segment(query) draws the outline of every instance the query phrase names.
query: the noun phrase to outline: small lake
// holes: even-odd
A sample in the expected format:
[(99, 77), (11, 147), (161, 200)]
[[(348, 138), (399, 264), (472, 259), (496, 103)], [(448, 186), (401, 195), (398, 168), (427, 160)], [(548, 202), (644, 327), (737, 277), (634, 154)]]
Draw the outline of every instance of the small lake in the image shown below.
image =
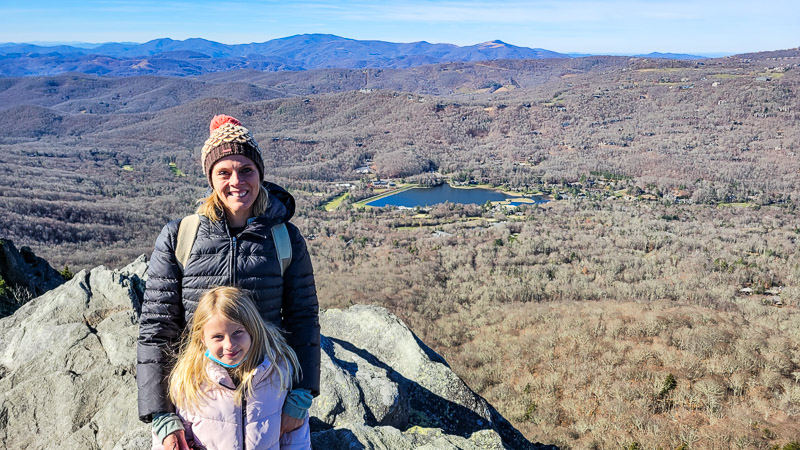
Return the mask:
[(409, 208), (430, 206), (447, 202), (465, 204), (484, 204), (488, 201), (492, 202), (505, 201), (512, 205), (543, 203), (548, 201), (540, 197), (517, 197), (508, 195), (499, 191), (481, 188), (454, 188), (447, 184), (427, 188), (413, 188), (372, 201), (366, 204), (373, 207), (394, 206), (411, 207)]

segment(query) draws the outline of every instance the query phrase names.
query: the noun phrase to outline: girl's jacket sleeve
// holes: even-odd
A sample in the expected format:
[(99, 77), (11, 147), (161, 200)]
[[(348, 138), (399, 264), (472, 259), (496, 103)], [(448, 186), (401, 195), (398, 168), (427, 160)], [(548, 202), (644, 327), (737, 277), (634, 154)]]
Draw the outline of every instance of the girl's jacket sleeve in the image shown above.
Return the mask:
[(176, 411), (167, 396), (167, 379), (170, 369), (170, 354), (176, 347), (184, 326), (184, 309), (181, 298), (181, 271), (174, 256), (179, 220), (168, 223), (162, 230), (158, 237), (148, 266), (146, 286), (140, 319), (140, 330), (137, 348), (137, 364), (138, 410), (140, 419), (146, 422), (151, 422), (153, 414)]

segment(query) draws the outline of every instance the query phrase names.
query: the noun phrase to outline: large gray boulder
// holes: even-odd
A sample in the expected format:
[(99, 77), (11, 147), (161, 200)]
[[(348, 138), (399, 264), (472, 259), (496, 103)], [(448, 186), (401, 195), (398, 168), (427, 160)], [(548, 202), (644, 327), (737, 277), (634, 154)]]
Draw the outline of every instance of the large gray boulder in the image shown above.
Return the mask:
[[(149, 426), (138, 421), (135, 376), (135, 357), (139, 313), (147, 265), (143, 256), (119, 271), (101, 267), (77, 273), (72, 280), (22, 306), (15, 314), (0, 320), (0, 448), (129, 449), (148, 449), (151, 441)], [(448, 367), (443, 359), (417, 339), (403, 323), (381, 307), (355, 306), (345, 311), (331, 310), (320, 313), (323, 337), (322, 394), (311, 409), (312, 443), (316, 449), (443, 449), (528, 448), (533, 446), (481, 398), (472, 392)]]
[(414, 449), (418, 450), (465, 449), (484, 449), (527, 448), (531, 444), (525, 444), (520, 447), (509, 446), (504, 444), (499, 434), (491, 430), (484, 430), (478, 431), (467, 437), (447, 434), (440, 429), (432, 428), (414, 427), (401, 431), (394, 427), (384, 426), (371, 427), (366, 425), (350, 425), (350, 426), (312, 433), (312, 444), (314, 448), (330, 450), (376, 449)]
[[(532, 445), (482, 398), (473, 392), (449, 367), (443, 358), (419, 340), (406, 325), (384, 308), (367, 305), (355, 305), (346, 310), (328, 310), (320, 315), (322, 334), (322, 364), (321, 393), (310, 410), (315, 428), (321, 430), (332, 428), (336, 432), (316, 434), (311, 438), (323, 448), (329, 448), (332, 435), (338, 441), (353, 440), (372, 448), (414, 448), (431, 444), (436, 448), (503, 448), (528, 448)], [(365, 430), (364, 426), (381, 427)], [(411, 429), (411, 433), (399, 431)]]
[(121, 271), (113, 271), (100, 266), (88, 272), (80, 271), (72, 280), (24, 305), (12, 315), (0, 320), (0, 448), (18, 449), (55, 448), (86, 449), (148, 449), (150, 441), (146, 426), (139, 422), (137, 412), (135, 373), (135, 345), (138, 335), (137, 314), (141, 293), (138, 289), (146, 267), (142, 258)]

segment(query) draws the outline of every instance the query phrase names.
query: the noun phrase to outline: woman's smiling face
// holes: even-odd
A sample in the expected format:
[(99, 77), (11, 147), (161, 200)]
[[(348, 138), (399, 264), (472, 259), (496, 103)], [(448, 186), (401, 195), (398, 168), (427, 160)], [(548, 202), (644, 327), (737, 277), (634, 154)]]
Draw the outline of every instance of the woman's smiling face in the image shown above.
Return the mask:
[(259, 173), (256, 164), (250, 159), (241, 155), (232, 155), (223, 158), (216, 162), (211, 170), (211, 177), (213, 189), (225, 208), (226, 216), (237, 224), (231, 226), (236, 226), (251, 217), (254, 203), (259, 193), (260, 185)]

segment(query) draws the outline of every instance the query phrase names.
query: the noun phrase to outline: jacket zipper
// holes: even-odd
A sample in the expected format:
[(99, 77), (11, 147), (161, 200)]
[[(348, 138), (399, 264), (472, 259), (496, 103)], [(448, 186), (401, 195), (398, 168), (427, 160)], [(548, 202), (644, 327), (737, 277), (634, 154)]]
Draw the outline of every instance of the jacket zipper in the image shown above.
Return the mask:
[(236, 237), (231, 237), (230, 270), (230, 280), (231, 286), (235, 286), (236, 280), (236, 275), (235, 270), (236, 266), (235, 261), (236, 261), (237, 239)]
[(247, 406), (246, 393), (246, 389), (243, 388), (242, 393), (242, 415), (241, 420), (242, 418), (242, 450), (246, 450), (246, 425), (247, 421), (246, 414)]

